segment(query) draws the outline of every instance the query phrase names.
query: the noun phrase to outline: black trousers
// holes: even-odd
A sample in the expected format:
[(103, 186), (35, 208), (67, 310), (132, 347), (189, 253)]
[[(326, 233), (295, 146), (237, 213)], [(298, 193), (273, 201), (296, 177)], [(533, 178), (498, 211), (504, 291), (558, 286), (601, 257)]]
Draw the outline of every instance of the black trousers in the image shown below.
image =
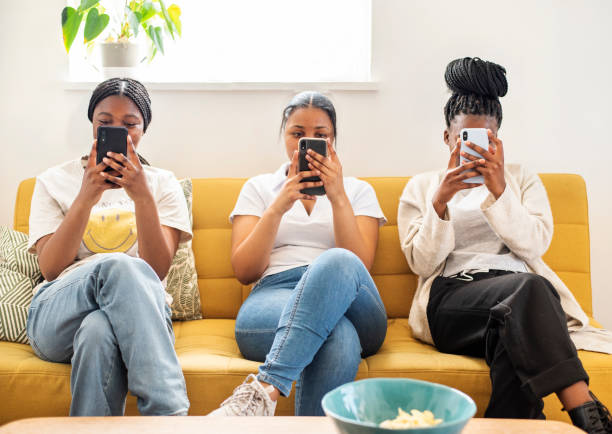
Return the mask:
[(488, 273), (471, 274), (472, 281), (465, 281), (455, 278), (437, 277), (433, 283), (427, 308), (428, 321), (435, 345), (441, 352), (479, 357), (484, 357), (489, 367), (492, 386), (492, 394), (484, 417), (511, 418), (544, 418), (542, 397), (580, 381), (588, 381), (588, 377), (577, 355), (577, 351), (568, 334), (565, 314), (561, 306), (558, 294), (550, 282), (537, 274), (492, 270)]

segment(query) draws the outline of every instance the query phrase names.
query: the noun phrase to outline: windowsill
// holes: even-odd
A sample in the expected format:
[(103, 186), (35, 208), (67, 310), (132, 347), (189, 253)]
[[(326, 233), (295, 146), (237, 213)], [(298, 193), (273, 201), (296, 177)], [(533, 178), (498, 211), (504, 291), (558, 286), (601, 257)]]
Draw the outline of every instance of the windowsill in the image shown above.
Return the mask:
[[(149, 90), (158, 91), (196, 91), (207, 92), (224, 91), (228, 92), (237, 91), (298, 91), (307, 90), (330, 91), (369, 92), (378, 91), (379, 87), (379, 83), (375, 81), (353, 82), (147, 82), (143, 82)], [(85, 90), (91, 91), (99, 82), (81, 81), (64, 81), (64, 89), (71, 91)]]

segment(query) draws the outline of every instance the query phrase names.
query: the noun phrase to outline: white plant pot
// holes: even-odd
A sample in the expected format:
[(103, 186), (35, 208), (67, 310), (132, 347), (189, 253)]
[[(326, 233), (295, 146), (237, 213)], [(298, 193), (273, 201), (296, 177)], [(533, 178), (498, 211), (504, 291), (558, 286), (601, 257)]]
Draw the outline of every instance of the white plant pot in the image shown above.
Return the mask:
[(143, 56), (140, 44), (132, 42), (104, 42), (100, 44), (100, 51), (103, 79), (115, 77), (127, 77), (140, 79), (139, 67)]
[(140, 62), (142, 57), (141, 54), (141, 48), (139, 44), (132, 42), (104, 42), (100, 44), (101, 53), (102, 67), (136, 67)]

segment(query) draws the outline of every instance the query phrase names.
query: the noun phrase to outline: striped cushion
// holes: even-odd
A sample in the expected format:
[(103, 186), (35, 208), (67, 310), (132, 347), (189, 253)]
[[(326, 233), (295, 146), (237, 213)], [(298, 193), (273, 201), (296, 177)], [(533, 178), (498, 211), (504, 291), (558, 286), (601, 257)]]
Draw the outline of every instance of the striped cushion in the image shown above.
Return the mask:
[(28, 253), (27, 248), (28, 236), (21, 232), (16, 231), (4, 226), (0, 226), (0, 265), (5, 268), (18, 272), (26, 276), (35, 281), (43, 280), (39, 267), (36, 255)]
[(22, 343), (28, 343), (26, 332), (26, 323), (28, 310), (33, 294), (33, 288), (42, 278), (38, 265), (36, 256), (27, 252), (27, 235), (4, 227), (0, 227), (0, 340)]

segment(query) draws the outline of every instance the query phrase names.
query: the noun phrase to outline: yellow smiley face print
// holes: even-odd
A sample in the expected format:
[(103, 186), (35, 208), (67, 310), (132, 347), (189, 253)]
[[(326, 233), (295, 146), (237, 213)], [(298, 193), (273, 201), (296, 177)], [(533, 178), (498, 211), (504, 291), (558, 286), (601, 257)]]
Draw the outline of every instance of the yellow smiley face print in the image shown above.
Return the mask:
[(134, 212), (113, 208), (97, 211), (91, 214), (83, 236), (83, 243), (88, 250), (93, 253), (103, 253), (126, 252), (134, 245), (137, 240), (137, 234), (136, 221)]

